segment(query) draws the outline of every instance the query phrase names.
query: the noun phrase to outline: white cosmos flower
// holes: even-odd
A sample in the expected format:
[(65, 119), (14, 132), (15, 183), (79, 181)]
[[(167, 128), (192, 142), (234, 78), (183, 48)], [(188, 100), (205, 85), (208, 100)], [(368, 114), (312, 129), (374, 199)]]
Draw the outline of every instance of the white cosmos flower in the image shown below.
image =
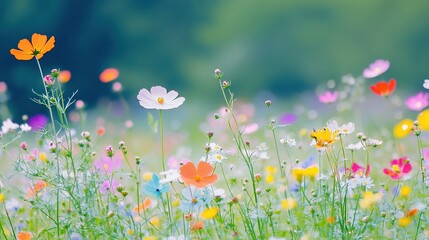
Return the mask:
[(423, 87), (427, 89), (429, 89), (429, 80), (427, 79), (425, 79), (424, 82)]
[(338, 121), (333, 120), (327, 123), (327, 128), (328, 128), (332, 131), (338, 131), (338, 135), (339, 134), (347, 135), (352, 133), (355, 131), (355, 127), (354, 123), (350, 122), (346, 124), (341, 125), (341, 126), (336, 122)]
[(3, 120), (2, 131), (4, 134), (10, 132), (8, 131), (14, 130), (20, 127), (19, 126), (19, 125), (11, 121), (11, 119), (8, 119), (4, 121)]
[(26, 122), (25, 124), (21, 124), (20, 127), (23, 132), (28, 132), (32, 129), (31, 126), (29, 126)]
[(176, 108), (183, 104), (186, 98), (182, 97), (177, 98), (178, 94), (177, 92), (173, 90), (168, 92), (164, 87), (159, 86), (155, 86), (150, 89), (150, 92), (144, 88), (139, 91), (137, 98), (141, 106), (147, 109), (159, 109), (164, 110)]

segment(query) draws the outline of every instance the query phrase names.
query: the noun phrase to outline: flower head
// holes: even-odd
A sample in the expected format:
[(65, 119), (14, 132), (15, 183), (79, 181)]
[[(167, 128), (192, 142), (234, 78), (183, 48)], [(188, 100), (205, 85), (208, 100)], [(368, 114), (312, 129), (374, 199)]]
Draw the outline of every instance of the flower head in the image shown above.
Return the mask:
[(390, 62), (386, 60), (379, 59), (369, 65), (370, 66), (363, 71), (363, 76), (366, 78), (373, 78), (378, 76), (382, 74), (388, 70), (390, 66)]
[(327, 146), (337, 141), (337, 139), (338, 131), (334, 131), (326, 127), (325, 128), (317, 130), (312, 130), (314, 131), (310, 133), (310, 137), (311, 137), (315, 140), (316, 144), (315, 143), (316, 148), (322, 148)]
[(196, 169), (195, 165), (191, 162), (189, 162), (184, 165), (180, 168), (180, 174), (186, 186), (187, 185), (192, 185), (198, 188), (204, 188), (204, 187), (217, 181), (217, 175), (213, 172), (213, 168), (209, 163), (202, 161), (200, 161)]
[(321, 103), (331, 103), (336, 102), (337, 99), (339, 94), (337, 94), (339, 93), (335, 91), (333, 92), (327, 91), (325, 92), (321, 95), (319, 95), (319, 98), (318, 98)]
[(361, 176), (365, 175), (368, 176), (370, 171), (370, 165), (366, 165), (368, 166), (365, 168), (362, 166), (354, 162), (352, 165), (351, 170), (353, 176), (358, 175), (356, 176)]
[(68, 70), (61, 70), (58, 77), (59, 82), (64, 83), (68, 83), (66, 82), (70, 81), (71, 77), (71, 72)]
[(159, 86), (155, 86), (151, 88), (150, 92), (144, 88), (139, 91), (137, 98), (141, 106), (147, 109), (157, 109), (164, 110), (176, 108), (183, 104), (186, 98), (182, 97), (176, 98), (179, 94), (173, 90), (168, 92), (164, 87)]
[(429, 131), (429, 109), (427, 109), (423, 111), (417, 116), (417, 120), (419, 124), (419, 126), (422, 130)]
[(133, 212), (140, 214), (141, 211), (144, 211), (149, 208), (152, 207), (152, 208), (156, 206), (157, 204), (157, 202), (156, 201), (152, 201), (150, 198), (146, 197), (145, 200), (133, 209)]
[(144, 189), (146, 193), (151, 194), (158, 198), (161, 198), (162, 194), (162, 193), (170, 191), (169, 190), (169, 185), (167, 184), (161, 184), (160, 181), (158, 174), (152, 174), (152, 179), (147, 182)]
[(390, 164), (392, 169), (384, 168), (383, 171), (386, 175), (388, 175), (393, 179), (398, 180), (396, 179), (400, 179), (405, 175), (411, 172), (412, 168), (412, 167), (407, 157), (402, 157), (404, 158), (396, 159), (392, 160)]
[(218, 213), (219, 212), (219, 208), (218, 207), (214, 207), (212, 208), (208, 208), (204, 210), (201, 214), (201, 216), (202, 218), (207, 220), (210, 219), (214, 218)]
[(104, 70), (103, 71), (100, 75), (99, 78), (101, 82), (106, 83), (110, 82), (118, 78), (119, 74), (119, 70), (115, 68), (108, 68)]
[(99, 159), (94, 162), (95, 167), (101, 171), (101, 172), (110, 173), (119, 169), (121, 165), (121, 159), (116, 157), (110, 158), (104, 158), (104, 157)]
[(17, 239), (20, 240), (30, 240), (32, 238), (32, 234), (29, 232), (21, 231), (21, 232), (17, 234)]
[(405, 105), (409, 108), (408, 109), (415, 111), (420, 111), (425, 108), (429, 105), (429, 93), (427, 93), (419, 92), (419, 93), (413, 96), (411, 96), (405, 101)]
[(375, 84), (370, 86), (370, 88), (373, 92), (374, 94), (385, 97), (389, 96), (395, 90), (396, 86), (396, 80), (394, 79), (392, 79), (388, 82), (384, 81), (380, 81)]
[(34, 33), (31, 38), (31, 42), (27, 39), (23, 39), (19, 41), (18, 45), (18, 49), (11, 49), (10, 52), (13, 56), (14, 55), (17, 60), (31, 60), (35, 56), (37, 60), (38, 59), (42, 58), (44, 54), (54, 48), (55, 38), (53, 36), (48, 40), (46, 35), (42, 35), (40, 34)]
[(364, 192), (363, 197), (360, 201), (359, 203), (361, 208), (372, 208), (377, 202), (381, 201), (382, 197), (382, 195), (380, 192), (376, 193), (371, 192), (367, 191), (368, 192)]
[(395, 126), (393, 130), (393, 134), (395, 138), (403, 138), (407, 136), (411, 131), (414, 123), (412, 120), (408, 119), (404, 119), (396, 125)]
[(424, 88), (429, 89), (429, 79), (425, 79), (423, 85)]

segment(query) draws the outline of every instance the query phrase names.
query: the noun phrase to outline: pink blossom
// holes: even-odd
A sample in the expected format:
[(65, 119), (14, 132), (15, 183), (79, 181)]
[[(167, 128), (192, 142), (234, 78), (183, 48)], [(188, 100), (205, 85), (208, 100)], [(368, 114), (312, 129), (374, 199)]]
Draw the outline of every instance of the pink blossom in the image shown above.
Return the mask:
[(101, 184), (99, 189), (102, 194), (105, 194), (109, 192), (116, 192), (117, 187), (119, 186), (119, 182), (117, 180), (113, 179), (112, 181), (106, 180)]
[(169, 169), (173, 169), (176, 170), (180, 168), (183, 165), (190, 161), (190, 160), (183, 158), (178, 158), (174, 156), (170, 156), (167, 163)]
[(332, 103), (337, 101), (338, 96), (338, 92), (336, 91), (333, 92), (327, 91), (321, 95), (319, 95), (319, 101), (322, 103)]
[(390, 169), (386, 168), (383, 169), (383, 172), (387, 175), (388, 175), (393, 179), (397, 180), (402, 178), (405, 174), (407, 174), (411, 172), (412, 168), (411, 164), (409, 163), (409, 159), (406, 157), (401, 157), (403, 158), (391, 160), (390, 166), (391, 164), (391, 168)]
[(379, 59), (374, 62), (370, 64), (368, 68), (366, 68), (363, 72), (363, 76), (366, 78), (373, 78), (378, 76), (382, 74), (388, 70), (390, 66), (390, 62), (387, 60), (386, 60)]
[[(368, 166), (365, 168), (362, 166), (354, 162), (352, 165), (351, 170), (353, 174), (353, 176), (356, 175), (361, 176), (365, 174), (367, 176), (369, 175), (370, 169), (370, 165), (366, 165)], [(346, 170), (350, 171), (349, 169)]]
[(419, 92), (419, 93), (406, 99), (405, 103), (408, 108), (409, 109), (415, 111), (420, 111), (425, 108), (429, 105), (429, 94), (427, 93)]
[(101, 171), (108, 173), (110, 173), (119, 169), (121, 164), (121, 159), (116, 157), (110, 158), (104, 158), (106, 157), (98, 159), (94, 163), (95, 167)]

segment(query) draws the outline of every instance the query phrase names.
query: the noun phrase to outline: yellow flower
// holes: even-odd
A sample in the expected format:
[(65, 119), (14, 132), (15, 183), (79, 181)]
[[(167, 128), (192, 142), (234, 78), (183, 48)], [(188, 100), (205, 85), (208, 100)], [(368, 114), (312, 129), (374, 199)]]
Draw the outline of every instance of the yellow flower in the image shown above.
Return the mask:
[(142, 239), (144, 240), (156, 240), (156, 237), (154, 236), (147, 236)]
[(273, 166), (267, 166), (266, 165), (265, 170), (268, 174), (275, 174), (277, 172), (277, 168)]
[(331, 224), (335, 222), (335, 218), (331, 216), (330, 216), (326, 218), (327, 223)]
[(414, 123), (413, 122), (412, 120), (408, 119), (404, 119), (396, 125), (395, 126), (393, 130), (393, 134), (395, 138), (403, 138), (407, 136), (411, 131)]
[(299, 167), (294, 168), (292, 171), (293, 177), (299, 182), (301, 182), (302, 181), (304, 177), (308, 177), (312, 180), (314, 180), (316, 176), (319, 172), (319, 168), (315, 165), (311, 166), (310, 166), (304, 169)]
[(3, 203), (4, 201), (4, 194), (0, 193), (0, 203)]
[(158, 227), (160, 226), (160, 218), (155, 216), (156, 217), (152, 217), (150, 220), (150, 222), (153, 226)]
[(179, 199), (175, 199), (172, 203), (173, 208), (174, 207), (178, 207), (180, 204), (180, 200)]
[(45, 153), (43, 152), (42, 151), (39, 155), (40, 160), (45, 163), (49, 162), (48, 161), (48, 159)]
[(404, 197), (408, 197), (409, 195), (412, 191), (411, 187), (407, 185), (403, 185), (405, 186), (401, 187), (400, 194), (400, 196)]
[(301, 168), (294, 168), (292, 172), (293, 176), (295, 179), (296, 180), (299, 182), (301, 182), (304, 176), (305, 170)]
[(312, 137), (316, 142), (316, 148), (320, 148), (325, 147), (337, 141), (338, 131), (332, 131), (328, 128), (325, 127), (325, 128), (317, 130), (318, 131), (314, 130), (310, 133), (310, 137)]
[(205, 219), (211, 219), (215, 217), (218, 213), (219, 209), (216, 207), (212, 207), (214, 208), (208, 208), (204, 210), (201, 214), (201, 217)]
[(429, 131), (429, 109), (427, 109), (423, 111), (418, 115), (417, 120), (419, 122), (419, 126), (422, 130)]
[(402, 227), (405, 227), (409, 225), (410, 223), (411, 225), (412, 219), (411, 217), (405, 216), (407, 217), (403, 217), (398, 220), (398, 225)]
[(382, 198), (382, 194), (380, 193), (375, 193), (375, 194), (372, 192), (366, 192), (363, 194), (363, 198), (359, 201), (361, 209), (362, 208), (372, 208), (375, 204), (375, 203), (379, 202)]
[(285, 198), (287, 199), (283, 199), (281, 202), (282, 209), (286, 210), (290, 210), (295, 208), (297, 205), (297, 201), (293, 198)]
[(274, 175), (270, 174), (265, 177), (265, 181), (269, 184), (272, 184), (274, 181)]
[(152, 178), (152, 172), (146, 172), (144, 173), (143, 173), (142, 177), (145, 182), (150, 181)]
[(129, 235), (133, 235), (134, 233), (135, 232), (131, 229), (127, 229), (129, 230), (127, 231)]
[(308, 133), (307, 130), (308, 129), (302, 128), (299, 133), (301, 135), (299, 136), (305, 137), (303, 136), (307, 136)]

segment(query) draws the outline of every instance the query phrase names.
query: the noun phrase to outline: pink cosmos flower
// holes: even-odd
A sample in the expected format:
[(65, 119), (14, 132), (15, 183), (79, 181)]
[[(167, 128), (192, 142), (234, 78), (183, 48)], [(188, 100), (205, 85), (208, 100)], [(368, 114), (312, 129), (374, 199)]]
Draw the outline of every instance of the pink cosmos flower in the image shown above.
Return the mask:
[[(366, 165), (368, 166), (365, 168), (362, 166), (354, 162), (352, 165), (351, 170), (353, 176), (358, 175), (358, 176), (362, 176), (364, 175), (368, 176), (370, 171), (370, 165)], [(350, 169), (346, 169), (349, 171), (350, 171)]]
[(336, 102), (336, 101), (338, 97), (338, 92), (336, 91), (333, 92), (327, 91), (321, 95), (319, 95), (319, 101), (322, 103), (331, 103)]
[(390, 62), (387, 60), (386, 60), (379, 59), (374, 62), (370, 64), (368, 68), (366, 68), (363, 72), (363, 76), (366, 78), (373, 78), (378, 76), (382, 74), (388, 70), (390, 66)]
[(155, 86), (151, 88), (150, 92), (144, 88), (139, 91), (137, 98), (141, 106), (147, 109), (155, 109), (166, 110), (176, 108), (183, 104), (186, 98), (182, 97), (176, 98), (179, 94), (173, 90), (168, 92), (164, 87), (159, 86)]
[(113, 193), (117, 191), (118, 190), (116, 190), (119, 185), (119, 182), (117, 180), (113, 179), (112, 181), (106, 180), (102, 182), (99, 189), (102, 194), (107, 194), (109, 191)]
[(190, 160), (183, 158), (178, 158), (174, 156), (172, 156), (168, 158), (168, 160), (167, 164), (170, 170), (171, 169), (178, 170), (180, 167), (190, 161)]
[(392, 160), (390, 164), (391, 164), (391, 169), (384, 168), (383, 171), (386, 175), (388, 175), (393, 179), (397, 180), (402, 178), (405, 174), (407, 174), (411, 172), (412, 168), (411, 163), (410, 165), (409, 160), (407, 157), (403, 157), (401, 158)]
[(429, 105), (429, 94), (427, 93), (419, 92), (419, 93), (406, 99), (405, 103), (408, 108), (409, 109), (415, 111), (420, 111), (425, 108)]
[(104, 157), (99, 159), (94, 162), (95, 167), (101, 171), (106, 173), (110, 173), (119, 169), (121, 164), (121, 159), (116, 157), (110, 158)]

